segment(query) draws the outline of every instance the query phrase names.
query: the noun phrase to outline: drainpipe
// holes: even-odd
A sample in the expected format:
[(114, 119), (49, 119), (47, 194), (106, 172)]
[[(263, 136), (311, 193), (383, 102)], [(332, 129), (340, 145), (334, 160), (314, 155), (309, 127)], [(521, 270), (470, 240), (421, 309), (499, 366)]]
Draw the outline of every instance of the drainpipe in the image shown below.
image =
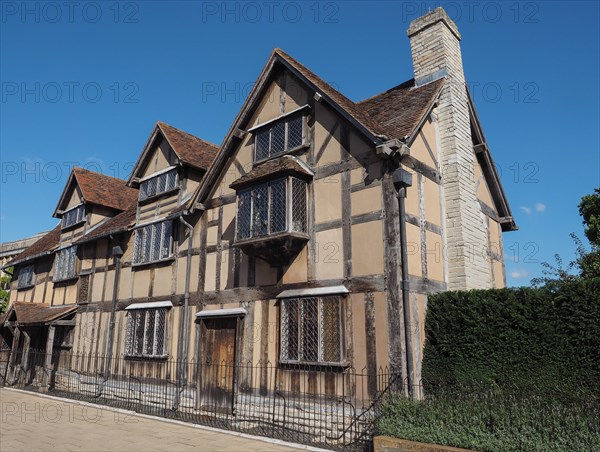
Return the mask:
[(414, 371), (414, 356), (412, 330), (409, 293), (410, 288), (409, 283), (406, 230), (405, 205), (406, 191), (408, 187), (412, 185), (412, 175), (399, 167), (394, 173), (394, 185), (398, 191), (397, 196), (398, 200), (400, 223), (401, 259), (401, 279), (405, 342), (406, 346), (406, 361), (407, 367), (408, 389), (409, 396), (412, 398), (419, 392), (415, 390)]
[(185, 286), (184, 299), (184, 309), (182, 319), (182, 325), (179, 336), (179, 346), (180, 350), (178, 374), (178, 390), (174, 399), (173, 410), (177, 410), (179, 406), (181, 393), (186, 383), (184, 383), (187, 363), (188, 347), (188, 318), (190, 291), (189, 288), (190, 284), (191, 262), (193, 247), (193, 235), (194, 227), (190, 224), (181, 216), (179, 219), (183, 226), (188, 229), (188, 244), (186, 264)]
[[(120, 246), (118, 245), (113, 247), (112, 254), (114, 260), (115, 270), (113, 289), (108, 338), (104, 370), (104, 382), (108, 380), (110, 373), (109, 369), (110, 367), (110, 361), (112, 357), (112, 353), (114, 337), (116, 309), (116, 305), (118, 296), (118, 288), (120, 276), (121, 264), (121, 258), (124, 253)], [(99, 396), (103, 392), (101, 387)]]

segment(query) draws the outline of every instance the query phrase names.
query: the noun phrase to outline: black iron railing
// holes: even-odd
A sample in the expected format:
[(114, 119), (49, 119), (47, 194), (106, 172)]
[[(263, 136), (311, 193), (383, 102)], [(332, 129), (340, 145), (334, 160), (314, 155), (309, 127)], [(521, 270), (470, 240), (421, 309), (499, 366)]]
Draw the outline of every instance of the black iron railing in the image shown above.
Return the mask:
[(55, 350), (50, 357), (44, 351), (30, 350), (0, 355), (0, 385), (17, 387), (35, 391), (50, 392), (54, 395), (91, 402), (184, 421), (333, 449), (349, 449), (362, 450), (369, 447), (378, 406), (390, 394), (402, 389), (402, 381), (386, 369), (380, 369), (375, 378), (365, 370), (329, 366), (282, 366), (271, 362), (243, 363), (182, 362), (172, 359), (139, 359), (122, 356), (105, 357), (97, 354), (74, 353), (67, 350)]

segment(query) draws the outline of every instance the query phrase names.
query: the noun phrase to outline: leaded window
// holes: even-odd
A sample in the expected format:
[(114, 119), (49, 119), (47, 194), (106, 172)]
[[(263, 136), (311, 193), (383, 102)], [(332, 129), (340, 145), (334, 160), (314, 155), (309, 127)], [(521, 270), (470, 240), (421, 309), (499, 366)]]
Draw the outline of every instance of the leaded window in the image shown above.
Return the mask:
[(126, 355), (132, 357), (144, 357), (153, 358), (166, 356), (166, 308), (160, 308), (158, 309), (138, 309), (129, 311), (127, 323), (126, 336)]
[(172, 232), (173, 225), (172, 221), (163, 221), (136, 229), (133, 264), (141, 264), (157, 261), (169, 258), (171, 255), (173, 230)]
[(55, 261), (55, 270), (53, 278), (54, 281), (59, 281), (73, 278), (77, 276), (76, 271), (76, 260), (77, 246), (71, 246), (57, 251)]
[(260, 128), (255, 135), (255, 161), (260, 161), (297, 149), (305, 144), (305, 135), (304, 131), (305, 117), (301, 114), (295, 114)]
[(168, 191), (175, 189), (177, 185), (177, 168), (174, 168), (160, 174), (147, 179), (140, 183), (139, 198), (141, 201), (161, 194)]
[(28, 265), (21, 268), (18, 275), (17, 286), (18, 289), (29, 287), (33, 285), (34, 271), (34, 265)]
[(283, 232), (306, 232), (307, 205), (306, 192), (307, 183), (303, 180), (293, 177), (287, 177), (255, 185), (252, 187), (238, 192), (237, 235), (238, 240), (245, 239)]
[(67, 211), (63, 213), (61, 220), (61, 228), (64, 229), (79, 223), (85, 220), (85, 206), (86, 205), (82, 204), (78, 206)]
[(328, 297), (315, 297), (287, 299), (281, 301), (281, 341), (280, 360), (284, 363), (329, 364), (338, 364), (342, 362), (342, 331), (341, 298), (336, 296)]

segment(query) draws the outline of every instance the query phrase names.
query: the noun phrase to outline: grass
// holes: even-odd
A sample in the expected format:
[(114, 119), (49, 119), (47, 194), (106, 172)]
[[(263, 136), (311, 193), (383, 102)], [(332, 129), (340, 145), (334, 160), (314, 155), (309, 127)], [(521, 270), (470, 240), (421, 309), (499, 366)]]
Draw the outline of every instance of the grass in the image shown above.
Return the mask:
[(421, 401), (413, 401), (399, 395), (393, 396), (383, 404), (376, 425), (377, 434), (392, 436), (409, 440), (487, 451), (533, 450), (538, 451), (583, 451), (600, 450), (600, 402), (597, 396), (587, 391), (561, 392), (503, 389), (497, 387), (477, 388), (465, 388), (439, 389), (429, 391), (427, 396)]

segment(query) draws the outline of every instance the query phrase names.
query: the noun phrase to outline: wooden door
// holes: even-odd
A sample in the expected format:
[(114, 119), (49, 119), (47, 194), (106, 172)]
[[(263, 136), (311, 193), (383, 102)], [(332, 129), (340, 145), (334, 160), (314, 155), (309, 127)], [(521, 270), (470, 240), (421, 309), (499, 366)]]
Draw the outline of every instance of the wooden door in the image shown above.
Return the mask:
[(200, 408), (207, 411), (231, 413), (233, 411), (236, 370), (236, 359), (237, 317), (223, 317), (225, 318), (205, 319), (201, 323), (200, 371), (199, 392)]

